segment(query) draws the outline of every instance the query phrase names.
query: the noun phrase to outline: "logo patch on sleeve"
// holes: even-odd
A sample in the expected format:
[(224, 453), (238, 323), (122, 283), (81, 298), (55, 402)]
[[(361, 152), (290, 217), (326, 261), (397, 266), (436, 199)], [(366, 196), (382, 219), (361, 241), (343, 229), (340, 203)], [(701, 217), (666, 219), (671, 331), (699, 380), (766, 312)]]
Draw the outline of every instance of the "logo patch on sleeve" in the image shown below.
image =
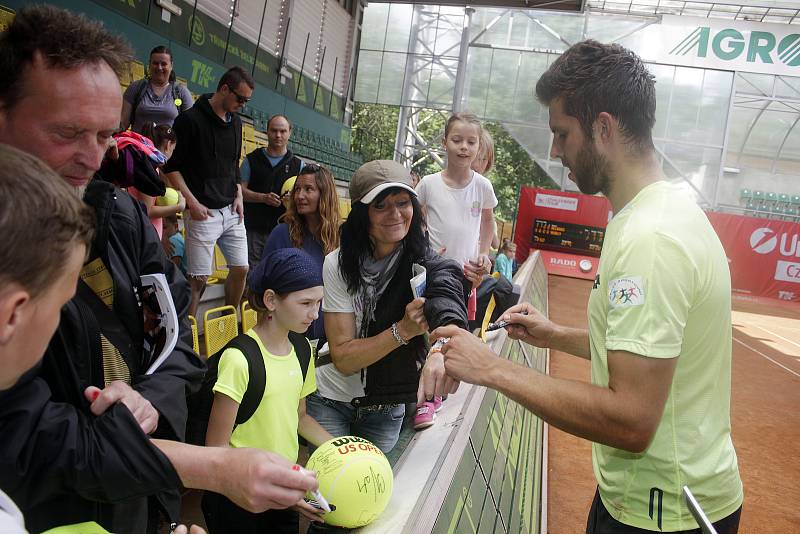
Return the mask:
[(611, 307), (615, 308), (633, 306), (640, 306), (644, 304), (645, 300), (644, 285), (641, 277), (626, 277), (611, 280), (608, 285), (609, 291), (608, 296)]

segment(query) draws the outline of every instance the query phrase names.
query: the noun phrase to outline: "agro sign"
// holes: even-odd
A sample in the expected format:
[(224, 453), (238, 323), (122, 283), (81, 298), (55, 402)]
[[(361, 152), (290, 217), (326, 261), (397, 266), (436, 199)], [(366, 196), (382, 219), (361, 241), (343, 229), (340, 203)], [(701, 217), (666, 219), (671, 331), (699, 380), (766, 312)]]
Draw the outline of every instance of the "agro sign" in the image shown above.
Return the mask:
[(661, 50), (660, 62), (707, 68), (753, 72), (793, 76), (800, 76), (800, 29), (795, 25), (760, 23), (685, 17), (664, 16), (662, 20), (662, 36), (664, 45)]

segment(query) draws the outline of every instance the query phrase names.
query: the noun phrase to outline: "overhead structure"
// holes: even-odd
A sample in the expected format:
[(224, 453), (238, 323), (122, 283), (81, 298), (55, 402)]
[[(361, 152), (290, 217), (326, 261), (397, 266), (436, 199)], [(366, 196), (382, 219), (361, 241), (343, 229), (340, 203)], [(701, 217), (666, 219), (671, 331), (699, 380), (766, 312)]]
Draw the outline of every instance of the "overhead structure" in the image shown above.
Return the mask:
[(654, 141), (666, 175), (693, 192), (701, 205), (714, 207), (739, 205), (740, 190), (769, 188), (792, 195), (800, 195), (800, 186), (795, 185), (800, 164), (800, 2), (763, 1), (717, 2), (661, 0), (608, 1), (573, 2), (571, 12), (550, 10), (509, 7), (507, 2), (448, 5), (371, 3), (365, 10), (355, 100), (401, 106), (395, 158), (411, 164), (428, 157), (440, 162), (442, 156), (440, 139), (424, 139), (419, 132), (420, 110), (433, 109), (445, 114), (464, 108), (484, 119), (502, 124), (563, 189), (574, 189), (559, 161), (548, 158), (551, 139), (546, 108), (537, 103), (533, 94), (536, 81), (558, 55), (575, 42), (588, 38), (618, 43), (640, 54), (657, 80), (657, 116)]

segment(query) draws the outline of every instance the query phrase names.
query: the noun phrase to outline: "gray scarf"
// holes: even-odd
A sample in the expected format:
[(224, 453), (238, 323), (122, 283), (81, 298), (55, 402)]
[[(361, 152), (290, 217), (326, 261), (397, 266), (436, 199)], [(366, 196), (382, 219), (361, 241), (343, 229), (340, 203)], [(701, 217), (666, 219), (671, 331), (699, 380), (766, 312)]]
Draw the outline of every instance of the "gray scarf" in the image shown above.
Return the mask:
[(384, 258), (377, 260), (370, 255), (360, 264), (360, 273), (362, 280), (362, 285), (354, 300), (354, 309), (357, 322), (358, 339), (368, 338), (368, 326), (375, 318), (375, 311), (377, 303), (397, 271), (404, 248), (402, 242), (393, 252)]

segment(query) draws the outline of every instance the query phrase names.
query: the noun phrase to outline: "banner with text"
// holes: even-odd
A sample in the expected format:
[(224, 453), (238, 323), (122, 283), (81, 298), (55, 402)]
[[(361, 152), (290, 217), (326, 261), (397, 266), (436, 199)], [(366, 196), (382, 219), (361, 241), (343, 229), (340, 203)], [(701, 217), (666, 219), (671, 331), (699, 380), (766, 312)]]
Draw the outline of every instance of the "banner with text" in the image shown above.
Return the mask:
[(789, 301), (800, 302), (800, 224), (789, 222), (764, 219), (728, 214), (708, 212), (707, 215), (722, 243), (727, 255), (730, 267), (733, 294), (741, 296), (766, 297)]
[(661, 62), (686, 66), (791, 76), (800, 76), (800, 28), (793, 24), (780, 24), (664, 15), (660, 26), (661, 42), (656, 59)]

